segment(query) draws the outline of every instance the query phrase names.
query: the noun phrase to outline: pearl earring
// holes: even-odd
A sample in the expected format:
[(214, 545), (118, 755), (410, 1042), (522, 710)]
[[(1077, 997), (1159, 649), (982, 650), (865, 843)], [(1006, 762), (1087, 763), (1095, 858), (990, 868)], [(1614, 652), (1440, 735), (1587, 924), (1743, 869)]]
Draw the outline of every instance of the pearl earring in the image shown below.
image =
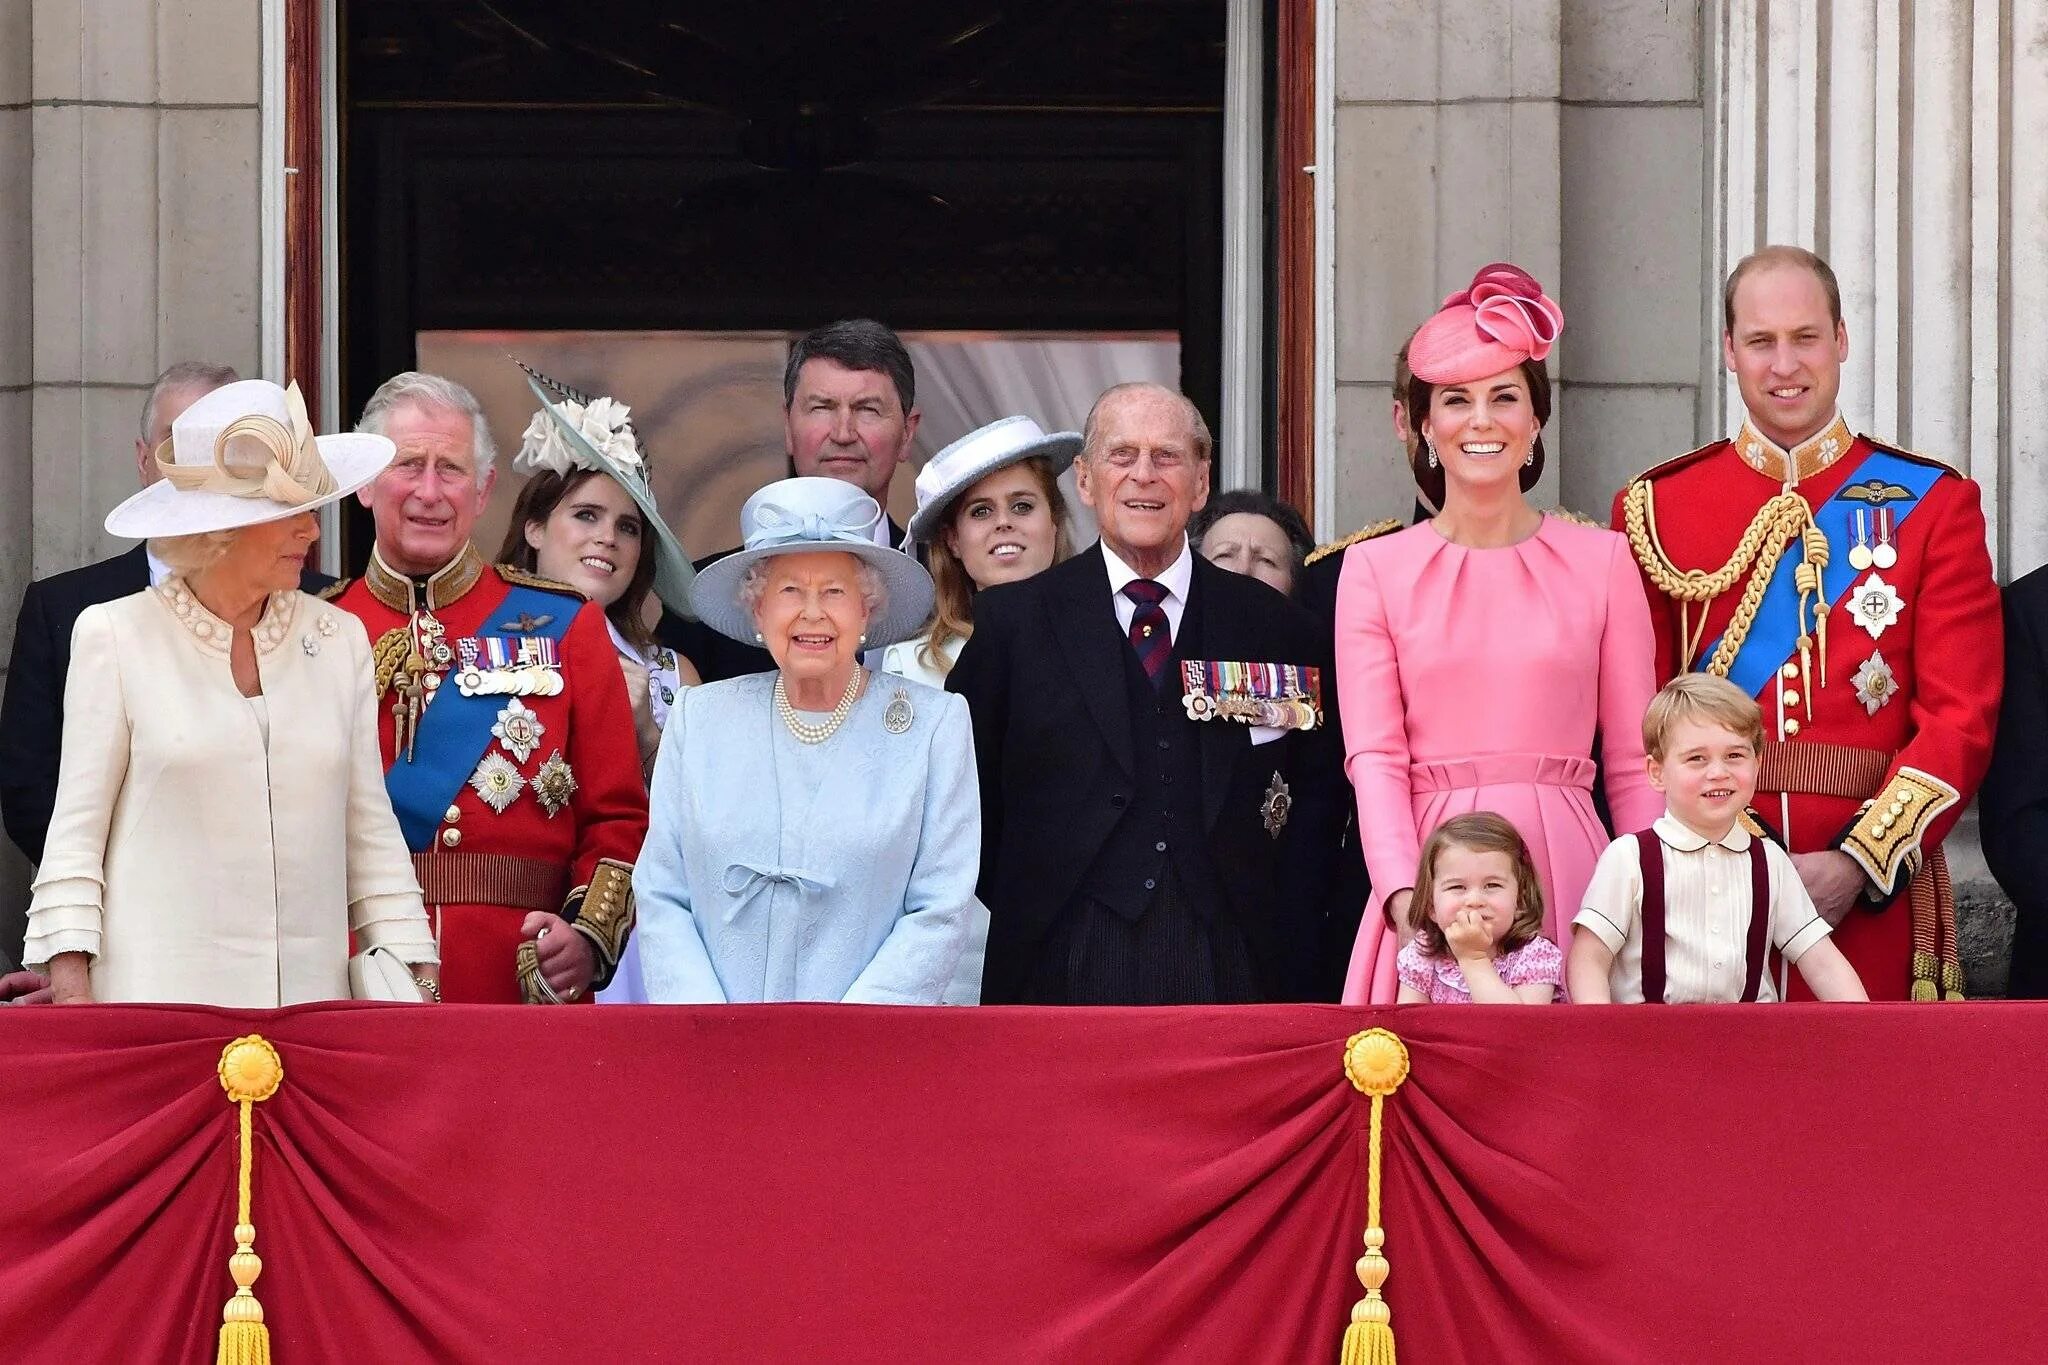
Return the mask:
[(762, 644), (766, 642), (762, 632), (756, 631), (753, 637), (757, 644)]
[(868, 636), (864, 631), (859, 638), (859, 643), (864, 646), (868, 643)]

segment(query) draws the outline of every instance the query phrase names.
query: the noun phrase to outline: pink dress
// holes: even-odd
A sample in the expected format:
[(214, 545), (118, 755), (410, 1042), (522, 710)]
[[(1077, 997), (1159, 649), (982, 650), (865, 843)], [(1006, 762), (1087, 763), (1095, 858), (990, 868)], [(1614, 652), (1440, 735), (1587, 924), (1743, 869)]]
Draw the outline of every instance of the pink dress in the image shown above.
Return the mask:
[(1335, 662), (1349, 778), (1357, 796), (1361, 845), (1373, 887), (1346, 976), (1345, 1003), (1392, 1003), (1396, 998), (1396, 936), (1386, 928), (1381, 908), (1385, 896), (1413, 885), (1422, 841), (1437, 824), (1454, 815), (1489, 809), (1511, 820), (1529, 846), (1545, 895), (1545, 933), (1563, 945), (1599, 854), (1611, 839), (1592, 805), (1594, 739), (1599, 734), (1608, 803), (1621, 831), (1645, 829), (1663, 810), (1662, 797), (1648, 786), (1641, 740), (1641, 718), (1655, 690), (1653, 634), (1643, 584), (1623, 536), (1548, 515), (1534, 535), (1514, 546), (1473, 550), (1447, 542), (1428, 522), (1353, 546), (1346, 554), (1338, 588)]
[[(1456, 959), (1424, 957), (1418, 942), (1412, 940), (1397, 953), (1398, 985), (1409, 986), (1425, 994), (1429, 1003), (1471, 1003), (1471, 990)], [(1557, 944), (1539, 935), (1515, 949), (1496, 957), (1494, 964), (1502, 983), (1512, 988), (1545, 982), (1553, 987), (1552, 1003), (1563, 993), (1563, 955)]]

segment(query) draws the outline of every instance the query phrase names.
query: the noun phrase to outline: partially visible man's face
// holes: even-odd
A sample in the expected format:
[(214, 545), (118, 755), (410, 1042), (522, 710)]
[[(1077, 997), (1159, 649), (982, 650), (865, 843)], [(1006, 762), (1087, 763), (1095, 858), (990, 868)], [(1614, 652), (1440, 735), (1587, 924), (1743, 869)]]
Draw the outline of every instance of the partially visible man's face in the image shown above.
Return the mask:
[(155, 451), (170, 439), (172, 423), (199, 398), (212, 391), (215, 386), (199, 384), (170, 387), (158, 393), (148, 438), (138, 438), (136, 445), (137, 471), (141, 483), (145, 488), (163, 477), (154, 456)]
[(833, 477), (856, 485), (884, 506), (893, 473), (909, 453), (920, 416), (917, 410), (904, 411), (894, 382), (884, 372), (850, 369), (826, 358), (812, 358), (802, 365), (785, 418), (787, 451), (798, 475)]
[(1841, 367), (1849, 352), (1845, 326), (1833, 320), (1824, 285), (1810, 270), (1791, 264), (1771, 264), (1750, 272), (1738, 285), (1734, 299), (1734, 327), (1724, 335), (1724, 360), (1736, 377), (1745, 408), (1758, 431), (1787, 451), (1820, 431), (1835, 415), (1839, 396)]
[(1182, 400), (1165, 392), (1141, 389), (1112, 396), (1097, 413), (1094, 445), (1077, 464), (1077, 489), (1083, 502), (1095, 512), (1102, 541), (1132, 568), (1149, 575), (1165, 568), (1176, 557), (1189, 520), (1207, 501), (1210, 489), (1210, 463), (1197, 457), (1196, 438)]
[(390, 568), (409, 575), (429, 575), (446, 566), (469, 540), (474, 523), (486, 503), (495, 474), (494, 468), (479, 478), (475, 468), (474, 433), (469, 417), (459, 412), (405, 402), (389, 415), (385, 433), (397, 446), (395, 461), (357, 495), (373, 514), (378, 550)]

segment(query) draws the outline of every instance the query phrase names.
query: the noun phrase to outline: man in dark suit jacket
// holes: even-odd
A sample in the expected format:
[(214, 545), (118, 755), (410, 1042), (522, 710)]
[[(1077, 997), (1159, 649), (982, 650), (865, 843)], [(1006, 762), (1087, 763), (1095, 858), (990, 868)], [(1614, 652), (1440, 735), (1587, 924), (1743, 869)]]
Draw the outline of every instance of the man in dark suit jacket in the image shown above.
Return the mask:
[[(906, 348), (893, 330), (876, 321), (859, 319), (837, 322), (806, 334), (792, 346), (784, 374), (785, 438), (791, 476), (831, 476), (855, 484), (885, 508), (893, 474), (910, 452), (921, 414), (915, 406), (915, 372)], [(774, 669), (767, 651), (732, 640), (696, 622), (665, 610), (656, 628), (658, 641), (688, 657), (705, 683)], [(877, 543), (894, 547), (904, 538), (901, 528), (886, 518), (876, 529)], [(698, 571), (736, 551), (736, 546), (695, 561)]]
[[(55, 797), (73, 625), (85, 607), (140, 592), (155, 580), (145, 547), (139, 545), (117, 556), (32, 582), (25, 591), (16, 624), (4, 698), (0, 700), (0, 810), (8, 835), (33, 864), (40, 861)], [(169, 436), (171, 423), (197, 398), (238, 378), (231, 368), (199, 362), (180, 362), (160, 375), (145, 402), (136, 450), (138, 473), (145, 487), (159, 478), (153, 453)], [(309, 592), (332, 581), (310, 569), (302, 578)]]
[(988, 1003), (1173, 1004), (1303, 999), (1340, 810), (1336, 747), (1327, 729), (1260, 729), (1222, 717), (1198, 721), (1184, 701), (1182, 660), (1326, 667), (1328, 652), (1313, 618), (1262, 582), (1214, 567), (1191, 552), (1184, 528), (1208, 494), (1211, 441), (1199, 414), (1183, 396), (1151, 384), (1111, 388), (1091, 411), (1077, 485), (1101, 526), (1100, 544), (1031, 579), (986, 590), (977, 598), (975, 629), (947, 683), (971, 703), (983, 807), (982, 899), (992, 913), (982, 997)]
[(2048, 568), (2038, 568), (2004, 589), (2005, 675), (1996, 742), (1979, 797), (1982, 847), (1991, 870), (2017, 908), (2007, 995), (2012, 998), (2048, 999)]

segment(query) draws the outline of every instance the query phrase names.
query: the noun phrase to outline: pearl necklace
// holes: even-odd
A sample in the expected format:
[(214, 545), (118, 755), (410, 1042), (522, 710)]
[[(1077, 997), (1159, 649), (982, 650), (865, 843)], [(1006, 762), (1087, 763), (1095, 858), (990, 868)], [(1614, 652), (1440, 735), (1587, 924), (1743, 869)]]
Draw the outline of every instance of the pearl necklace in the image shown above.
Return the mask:
[(774, 700), (778, 715), (794, 737), (806, 745), (816, 745), (830, 739), (843, 724), (861, 692), (866, 670), (856, 667), (842, 696), (826, 721), (816, 724), (803, 721), (789, 701), (782, 677), (778, 674), (774, 687)]

